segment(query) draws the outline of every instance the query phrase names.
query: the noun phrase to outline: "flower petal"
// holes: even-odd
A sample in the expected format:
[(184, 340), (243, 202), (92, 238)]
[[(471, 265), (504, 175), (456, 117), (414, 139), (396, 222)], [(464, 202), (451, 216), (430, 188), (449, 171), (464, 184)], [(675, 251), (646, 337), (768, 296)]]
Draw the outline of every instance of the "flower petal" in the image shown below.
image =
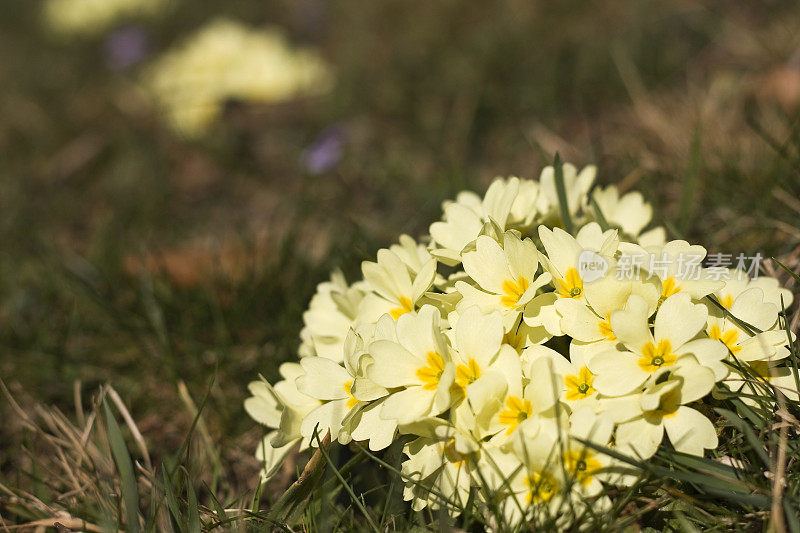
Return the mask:
[(670, 341), (673, 350), (677, 349), (695, 336), (705, 327), (708, 316), (708, 310), (704, 305), (692, 303), (689, 294), (681, 292), (667, 298), (662, 304), (657, 313), (655, 321), (654, 334), (656, 342), (666, 339)]
[(358, 441), (369, 440), (369, 450), (376, 451), (381, 450), (387, 447), (393, 442), (397, 427), (396, 421), (392, 420), (387, 420), (380, 417), (380, 412), (383, 406), (383, 400), (379, 400), (368, 405), (362, 410), (353, 421), (355, 428), (351, 433), (353, 440)]
[(584, 342), (592, 342), (601, 340), (605, 337), (600, 330), (600, 326), (601, 319), (586, 306), (582, 301), (570, 298), (563, 298), (556, 301), (554, 305), (561, 316), (561, 329), (568, 335), (574, 339)]
[(254, 381), (247, 386), (253, 396), (248, 398), (244, 402), (244, 406), (247, 413), (256, 421), (268, 427), (277, 428), (280, 423), (281, 409), (279, 405), (279, 401), (273, 390), (271, 385), (262, 381)]
[(423, 361), (414, 356), (396, 342), (381, 340), (372, 343), (369, 347), (369, 353), (374, 361), (366, 370), (368, 378), (378, 385), (389, 388), (403, 386), (408, 386), (420, 383), (420, 380), (416, 374), (417, 370), (425, 365)]
[(473, 357), (481, 366), (489, 365), (499, 350), (502, 343), (504, 330), (502, 316), (497, 312), (485, 315), (476, 305), (467, 309), (459, 318), (455, 327), (456, 347), (462, 360), (466, 361)]
[(696, 339), (685, 344), (674, 352), (678, 355), (693, 355), (696, 360), (702, 365), (712, 370), (714, 374), (715, 381), (719, 381), (723, 379), (727, 376), (729, 371), (727, 366), (722, 361), (728, 356), (728, 349), (722, 342), (712, 339)]
[(504, 281), (512, 278), (504, 252), (500, 244), (489, 236), (483, 235), (477, 238), (475, 251), (465, 253), (462, 260), (465, 272), (483, 289), (497, 294), (503, 294), (502, 286)]
[(718, 440), (714, 426), (710, 420), (699, 412), (686, 406), (682, 406), (671, 416), (664, 416), (663, 423), (671, 443), (677, 451), (702, 457), (705, 449), (717, 448)]
[(349, 391), (345, 389), (344, 385), (353, 378), (342, 366), (328, 359), (320, 357), (306, 357), (299, 361), (306, 373), (297, 378), (296, 382), (298, 391), (311, 397), (321, 400), (335, 400), (349, 397)]
[(646, 419), (641, 417), (619, 425), (616, 431), (616, 441), (617, 449), (622, 453), (638, 459), (647, 459), (653, 456), (657, 450), (663, 438), (664, 426), (660, 423), (655, 423)]
[(647, 343), (652, 341), (652, 337), (648, 324), (648, 304), (640, 295), (631, 295), (628, 300), (624, 309), (613, 312), (610, 317), (610, 323), (613, 331), (616, 337), (635, 353), (641, 353), (643, 348)]
[(380, 411), (380, 417), (386, 420), (396, 420), (399, 424), (410, 423), (429, 414), (430, 413), (435, 391), (427, 390), (422, 387), (413, 387), (394, 393), (386, 398)]
[(536, 276), (539, 264), (539, 253), (533, 241), (529, 238), (522, 240), (513, 233), (507, 231), (504, 236), (503, 246), (509, 270), (515, 279), (524, 278), (531, 282)]
[(641, 369), (637, 363), (637, 356), (629, 352), (622, 352), (614, 350), (605, 352), (595, 356), (589, 361), (588, 366), (590, 370), (595, 376), (593, 387), (602, 394), (609, 396), (621, 396), (632, 392), (642, 385), (649, 376), (649, 373)]
[(416, 315), (409, 313), (401, 316), (397, 322), (397, 337), (400, 344), (416, 357), (425, 361), (428, 353), (433, 352), (445, 357), (446, 347), (440, 325), (440, 311), (431, 305), (424, 305)]

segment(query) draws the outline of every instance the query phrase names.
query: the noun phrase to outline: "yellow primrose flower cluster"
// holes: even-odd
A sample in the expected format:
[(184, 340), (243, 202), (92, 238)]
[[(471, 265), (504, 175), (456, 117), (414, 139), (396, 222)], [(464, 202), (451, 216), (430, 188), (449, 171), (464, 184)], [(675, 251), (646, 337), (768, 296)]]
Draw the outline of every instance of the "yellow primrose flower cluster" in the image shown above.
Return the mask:
[[(794, 399), (798, 394), (789, 368), (780, 364), (789, 353), (778, 315), (782, 305), (789, 306), (793, 296), (770, 278), (751, 279), (741, 270), (700, 267), (707, 250), (680, 240), (666, 242), (663, 228), (648, 229), (653, 210), (636, 191), (621, 195), (615, 187), (597, 188), (589, 195), (596, 169), (563, 164), (563, 194), (559, 194), (553, 166), (544, 169), (538, 181), (513, 178), (494, 180), (484, 197), (465, 191), (443, 206), (443, 219), (432, 224), (423, 245), (406, 236), (362, 265), (363, 279), (349, 285), (339, 272), (320, 285), (305, 314), (299, 362), (282, 364), (279, 383), (253, 382), (244, 407), (255, 420), (272, 429), (257, 452), (267, 479), (296, 444), (302, 449), (318, 445), (314, 430), (342, 443), (363, 442), (373, 451), (387, 448), (400, 434), (414, 437), (404, 447), (405, 497), (416, 511), (430, 506), (456, 513), (466, 504), (472, 487), (478, 487), (477, 498), (499, 505), (510, 524), (544, 515), (561, 517), (563, 527), (570, 527), (566, 508), (598, 512), (611, 505), (603, 486), (632, 484), (638, 474), (630, 466), (599, 451), (593, 444), (639, 459), (651, 458), (662, 445), (696, 456), (718, 446), (717, 430), (700, 405), (712, 391), (739, 391), (748, 380), (727, 363), (738, 361)], [(561, 230), (563, 207), (567, 207), (575, 234)], [(622, 267), (635, 263), (644, 266), (631, 272)]]
[(48, 29), (57, 35), (69, 36), (74, 35), (94, 36), (105, 31), (122, 20), (154, 16), (163, 11), (168, 4), (170, 0), (46, 0), (42, 7), (44, 23)]
[(144, 77), (144, 86), (164, 111), (171, 126), (180, 133), (189, 137), (200, 137), (219, 116), (226, 102), (232, 100), (253, 103), (277, 103), (297, 96), (319, 94), (329, 89), (332, 83), (332, 76), (329, 66), (312, 49), (294, 49), (278, 28), (250, 29), (229, 19), (216, 19), (200, 30), (179, 47), (156, 60)]

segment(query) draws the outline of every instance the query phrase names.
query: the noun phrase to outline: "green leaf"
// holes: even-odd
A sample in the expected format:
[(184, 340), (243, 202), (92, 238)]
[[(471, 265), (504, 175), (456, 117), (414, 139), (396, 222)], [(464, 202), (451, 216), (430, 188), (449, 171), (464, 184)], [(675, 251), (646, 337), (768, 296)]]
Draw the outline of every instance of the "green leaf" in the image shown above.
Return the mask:
[[(663, 449), (659, 451), (659, 455), (674, 467), (670, 468), (659, 465), (652, 459), (645, 461), (640, 461), (622, 454), (615, 450), (587, 441), (579, 440), (585, 445), (607, 455), (651, 473), (662, 478), (673, 479), (691, 484), (706, 495), (716, 498), (723, 498), (743, 505), (769, 509), (770, 501), (766, 495), (751, 493), (758, 488), (736, 477), (719, 475), (719, 471), (714, 475), (709, 475), (713, 472), (709, 466), (701, 472), (675, 469), (680, 457), (686, 456), (672, 450)], [(703, 461), (711, 461), (707, 459), (697, 458)]]
[(202, 531), (201, 521), (200, 521), (197, 496), (187, 470), (186, 475), (187, 494), (188, 520), (188, 531), (191, 533), (198, 533)]
[(800, 508), (793, 506), (791, 502), (784, 496), (783, 503), (784, 511), (786, 516), (786, 520), (788, 528), (791, 533), (800, 533)]
[(694, 526), (684, 514), (679, 511), (674, 511), (674, 514), (682, 531), (688, 533), (699, 533), (699, 530)]
[(796, 273), (789, 268), (774, 257), (770, 258), (776, 263), (784, 270), (788, 273), (799, 283), (800, 283), (800, 274)]
[(797, 344), (792, 339), (792, 334), (790, 330), (788, 317), (783, 295), (781, 295), (781, 305), (784, 328), (787, 338), (787, 344), (790, 348), (790, 353), (788, 358), (792, 372), (796, 388), (796, 390), (800, 390), (800, 369), (798, 366), (798, 361), (799, 357)]
[(763, 443), (758, 438), (751, 427), (738, 415), (726, 409), (716, 408), (715, 410), (729, 421), (731, 425), (743, 433), (752, 450), (757, 454), (759, 459), (766, 469), (770, 467), (771, 461)]
[[(286, 523), (293, 524), (300, 518), (305, 510), (304, 503), (317, 485), (327, 465), (319, 447), (315, 452), (298, 478), (271, 507), (267, 515), (267, 520), (277, 523)], [(254, 506), (258, 504), (258, 500), (254, 500)], [(264, 486), (263, 482), (260, 487)]]
[[(178, 452), (175, 457), (175, 465), (180, 464), (181, 460), (187, 452), (191, 443), (191, 440), (195, 430), (200, 420), (201, 415), (210, 396), (216, 376), (216, 371), (211, 377), (205, 394), (198, 408), (188, 432)], [(168, 473), (171, 475), (175, 473), (173, 469)]]
[(686, 234), (690, 224), (693, 213), (693, 207), (696, 201), (698, 183), (703, 164), (702, 159), (702, 146), (701, 125), (698, 123), (693, 136), (690, 149), (689, 160), (689, 165), (683, 187), (679, 218), (679, 224), (681, 233)]
[(161, 471), (162, 477), (162, 481), (164, 485), (164, 490), (165, 496), (170, 513), (180, 532), (182, 533), (186, 531), (185, 526), (185, 520), (182, 514), (176, 497), (176, 493), (174, 485), (167, 472), (169, 471), (163, 462)]
[(566, 231), (570, 234), (574, 234), (574, 225), (570, 214), (563, 172), (563, 163), (558, 152), (556, 153), (553, 164), (555, 185), (558, 198), (562, 222)]
[(126, 520), (127, 531), (134, 533), (139, 533), (139, 524), (138, 520), (139, 510), (138, 506), (139, 496), (131, 458), (126, 445), (119, 426), (104, 398), (103, 404), (109, 443), (121, 480), (121, 489)]
[(326, 462), (330, 465), (333, 472), (350, 496), (352, 501), (358, 508), (369, 524), (371, 529), (375, 532), (379, 532), (380, 530), (374, 522), (372, 517), (365, 507), (361, 499), (356, 496), (351, 486), (346, 481), (343, 476), (330, 459), (316, 428), (315, 427), (313, 436), (317, 441), (319, 446), (319, 450), (325, 458)]
[(596, 200), (594, 196), (593, 191), (590, 191), (588, 195), (590, 203), (594, 212), (597, 223), (598, 223), (603, 231), (606, 231), (611, 228), (599, 205)]
[(219, 521), (223, 521), (227, 519), (227, 514), (224, 509), (224, 508), (209, 487), (204, 482), (204, 486), (208, 492), (211, 499), (211, 504), (216, 514)]

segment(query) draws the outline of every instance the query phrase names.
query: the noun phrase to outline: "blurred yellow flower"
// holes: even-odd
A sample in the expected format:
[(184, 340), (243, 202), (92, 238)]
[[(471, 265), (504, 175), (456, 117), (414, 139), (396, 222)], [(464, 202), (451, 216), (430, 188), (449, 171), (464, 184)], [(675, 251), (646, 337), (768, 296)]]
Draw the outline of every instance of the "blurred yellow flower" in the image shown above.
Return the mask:
[(46, 27), (55, 34), (64, 36), (75, 35), (93, 36), (102, 33), (121, 21), (126, 20), (153, 16), (164, 10), (170, 0), (47, 0), (43, 5), (43, 16)]
[(302, 95), (320, 94), (330, 88), (332, 81), (331, 71), (324, 61), (313, 50), (292, 48), (283, 33), (278, 28), (250, 29), (232, 20), (216, 19), (175, 49), (166, 53), (149, 68), (144, 77), (144, 85), (165, 113), (168, 121), (175, 130), (188, 137), (201, 137), (219, 116), (226, 101), (231, 100), (256, 103), (276, 103)]

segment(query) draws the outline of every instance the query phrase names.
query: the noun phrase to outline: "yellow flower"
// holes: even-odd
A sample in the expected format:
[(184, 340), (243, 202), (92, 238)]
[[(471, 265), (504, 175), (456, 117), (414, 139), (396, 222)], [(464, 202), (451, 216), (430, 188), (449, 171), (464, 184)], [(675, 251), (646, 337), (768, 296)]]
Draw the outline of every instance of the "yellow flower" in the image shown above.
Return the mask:
[(697, 359), (702, 365), (711, 369), (720, 380), (727, 373), (721, 361), (727, 353), (722, 343), (712, 339), (693, 339), (705, 327), (709, 311), (704, 305), (692, 303), (690, 295), (686, 292), (681, 292), (666, 299), (657, 311), (652, 332), (649, 322), (651, 310), (647, 301), (639, 295), (631, 295), (624, 309), (612, 312), (610, 322), (621, 344), (594, 356), (586, 364), (596, 377), (592, 385), (598, 392), (606, 396), (623, 396), (656, 379), (669, 367), (671, 371), (679, 367), (688, 355)]
[(55, 33), (64, 36), (75, 35), (92, 36), (101, 34), (121, 21), (152, 17), (164, 11), (169, 2), (165, 0), (48, 0), (43, 6), (44, 20), (49, 29)]
[(561, 297), (568, 298), (580, 298), (583, 293), (583, 282), (577, 270), (573, 266), (567, 270), (564, 279), (558, 279), (559, 288), (558, 286), (558, 293)]
[(542, 471), (531, 473), (525, 479), (525, 484), (528, 489), (526, 496), (527, 503), (532, 504), (549, 502), (558, 491), (560, 487), (560, 485), (554, 476), (549, 472), (542, 470)]
[[(162, 55), (145, 74), (144, 86), (164, 112), (174, 130), (186, 136), (196, 138), (204, 135), (222, 112), (226, 101), (233, 100), (251, 103), (278, 103), (303, 95), (321, 94), (332, 85), (331, 69), (313, 49), (294, 49), (279, 28), (252, 29), (231, 20), (217, 19), (201, 29), (180, 46)], [(109, 0), (95, 0), (104, 3), (114, 3)]]
[(460, 313), (472, 306), (478, 306), (485, 314), (497, 310), (503, 317), (504, 331), (510, 331), (525, 307), (534, 297), (539, 288), (550, 282), (551, 276), (547, 273), (537, 276), (539, 265), (539, 254), (533, 241), (529, 238), (521, 239), (515, 232), (507, 232), (499, 237), (500, 241), (486, 235), (479, 236), (475, 242), (475, 249), (463, 254), (462, 260), (464, 271), (475, 283), (473, 284), (460, 280), (455, 283), (455, 289), (463, 296), (456, 306)]
[(673, 353), (670, 341), (666, 339), (661, 339), (656, 346), (652, 341), (645, 344), (641, 351), (641, 356), (638, 361), (638, 366), (643, 370), (651, 373), (655, 372), (661, 368), (674, 365), (677, 360), (677, 356)]
[(610, 314), (606, 319), (602, 321), (598, 324), (598, 328), (599, 328), (602, 335), (604, 335), (605, 339), (609, 341), (616, 341), (617, 339), (613, 331), (613, 329), (610, 323)]
[(662, 293), (661, 298), (665, 299), (681, 291), (681, 287), (676, 281), (674, 277), (669, 277), (662, 282)]
[(384, 333), (366, 347), (364, 372), (369, 380), (380, 387), (391, 390), (383, 402), (379, 416), (385, 420), (395, 420), (403, 424), (411, 423), (426, 417), (439, 415), (450, 407), (452, 398), (451, 393), (455, 378), (455, 366), (450, 359), (450, 350), (440, 322), (441, 318), (439, 310), (429, 305), (423, 305), (418, 313), (405, 313), (395, 322), (388, 317), (379, 324)]
[(400, 306), (395, 308), (391, 309), (390, 314), (395, 321), (401, 316), (406, 313), (413, 312), (414, 306), (410, 299), (406, 296), (400, 296), (399, 299)]
[(405, 250), (395, 246), (394, 249), (380, 249), (377, 254), (377, 262), (365, 261), (361, 264), (364, 281), (362, 287), (369, 290), (359, 307), (357, 323), (374, 323), (387, 312), (396, 322), (403, 315), (414, 312), (419, 305), (419, 301), (433, 284), (436, 273), (436, 261), (430, 258), (418, 257), (412, 261), (419, 270), (412, 269), (406, 259), (408, 255)]
[(735, 356), (740, 350), (741, 352), (742, 346), (736, 345), (739, 338), (739, 332), (734, 329), (728, 329), (723, 332), (718, 324), (714, 324), (708, 329), (708, 334), (710, 338), (723, 342)]
[(594, 376), (588, 368), (584, 365), (579, 371), (578, 375), (567, 375), (564, 379), (567, 389), (565, 398), (569, 401), (573, 401), (585, 398), (590, 396), (596, 392), (592, 385), (594, 380)]
[(355, 406), (359, 401), (353, 396), (352, 391), (353, 380), (350, 380), (344, 383), (343, 387), (349, 398), (346, 404), (347, 408), (349, 409)]
[(460, 387), (464, 388), (468, 385), (476, 381), (482, 374), (481, 369), (478, 363), (474, 358), (470, 358), (466, 364), (459, 364), (456, 368), (456, 382)]
[(586, 448), (578, 450), (571, 450), (565, 451), (563, 456), (564, 466), (567, 472), (573, 476), (578, 483), (585, 486), (589, 485), (592, 481), (594, 476), (603, 466), (601, 462), (593, 451)]
[(529, 400), (520, 398), (515, 396), (509, 396), (506, 400), (506, 410), (500, 412), (499, 417), (501, 424), (507, 426), (506, 435), (510, 435), (518, 427), (520, 423), (530, 417), (533, 412), (532, 405)]
[(438, 386), (439, 380), (443, 373), (445, 364), (442, 356), (435, 352), (429, 351), (426, 356), (426, 365), (421, 367), (416, 370), (416, 376), (424, 383), (423, 388), (426, 390), (436, 390)]
[(506, 279), (502, 284), (503, 295), (501, 298), (501, 303), (506, 307), (511, 308), (516, 307), (517, 304), (530, 285), (529, 279), (521, 277), (516, 280)]

